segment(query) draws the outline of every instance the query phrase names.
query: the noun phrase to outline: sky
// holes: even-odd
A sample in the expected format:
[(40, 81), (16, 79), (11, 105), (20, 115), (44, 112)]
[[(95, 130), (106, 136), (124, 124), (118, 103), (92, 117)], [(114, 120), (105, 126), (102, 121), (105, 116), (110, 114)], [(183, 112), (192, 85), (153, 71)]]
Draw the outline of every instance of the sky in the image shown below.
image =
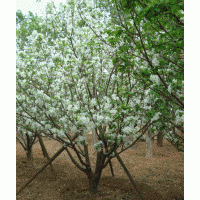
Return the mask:
[[(45, 8), (48, 2), (51, 2), (51, 0), (42, 0), (39, 2), (35, 2), (38, 0), (16, 0), (16, 11), (19, 10), (21, 10), (23, 14), (27, 15), (29, 11), (33, 12), (35, 14), (36, 12), (38, 16), (44, 16), (45, 10)], [(54, 1), (57, 7), (60, 3), (64, 3), (67, 1), (65, 0), (54, 0)]]

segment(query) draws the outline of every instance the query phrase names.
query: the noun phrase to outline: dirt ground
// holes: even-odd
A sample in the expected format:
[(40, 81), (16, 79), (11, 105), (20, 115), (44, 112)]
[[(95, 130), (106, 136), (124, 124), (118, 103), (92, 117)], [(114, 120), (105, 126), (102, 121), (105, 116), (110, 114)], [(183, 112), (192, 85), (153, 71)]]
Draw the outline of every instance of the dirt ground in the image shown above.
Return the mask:
[[(63, 151), (52, 163), (56, 173), (57, 179), (53, 180), (52, 170), (49, 166), (32, 181), (17, 197), (17, 199), (46, 200), (73, 200), (78, 199), (113, 200), (130, 199), (138, 200), (140, 199), (137, 192), (120, 165), (116, 158), (112, 159), (112, 163), (114, 168), (115, 177), (112, 177), (109, 165), (104, 169), (99, 186), (99, 191), (97, 195), (91, 195), (88, 191), (88, 180), (85, 174), (81, 171), (71, 162), (67, 152)], [(145, 142), (139, 142), (132, 148), (120, 154), (120, 155), (134, 179), (137, 187), (140, 191), (145, 200), (173, 200), (171, 199), (180, 200), (184, 198), (184, 155), (182, 152), (178, 152), (170, 143), (164, 140), (164, 147), (157, 147), (156, 142), (153, 145), (153, 155), (151, 159), (145, 159), (146, 151)], [(47, 159), (43, 157), (41, 148), (38, 141), (33, 148), (33, 153), (34, 159), (33, 164), (27, 162), (25, 152), (19, 143), (16, 144), (17, 149), (16, 166), (16, 192), (30, 179), (38, 172), (39, 168), (43, 166), (46, 163)], [(58, 150), (62, 146), (57, 141), (44, 139), (44, 143), (51, 158)], [(91, 145), (91, 135), (89, 135), (90, 152), (91, 156), (91, 160), (95, 165), (95, 153)]]

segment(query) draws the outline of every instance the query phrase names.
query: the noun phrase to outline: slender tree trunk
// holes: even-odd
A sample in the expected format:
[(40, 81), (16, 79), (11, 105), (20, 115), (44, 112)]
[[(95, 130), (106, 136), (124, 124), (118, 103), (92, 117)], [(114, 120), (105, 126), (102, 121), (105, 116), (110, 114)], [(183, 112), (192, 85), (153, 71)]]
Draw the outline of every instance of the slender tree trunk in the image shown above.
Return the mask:
[(93, 129), (92, 132), (92, 145), (94, 145), (97, 141), (97, 136), (95, 132), (95, 129)]
[[(47, 151), (41, 136), (40, 134), (37, 134), (37, 136), (39, 140), (40, 145), (42, 149), (43, 155), (45, 157), (49, 160), (50, 160), (50, 158)], [(52, 163), (50, 163), (51, 171), (53, 172), (54, 180), (56, 180), (56, 174), (54, 169)]]
[(143, 200), (143, 198), (140, 191), (137, 189), (135, 182), (132, 177), (129, 171), (120, 157), (116, 150), (115, 149), (115, 153), (116, 157), (123, 168), (125, 172), (129, 178), (131, 182), (135, 188), (139, 195), (142, 200)]
[(157, 146), (159, 147), (163, 147), (163, 139), (162, 132), (159, 132), (157, 136)]
[(27, 160), (27, 161), (31, 161), (32, 163), (33, 159), (32, 147), (29, 147), (26, 152)]
[(61, 149), (57, 151), (57, 153), (47, 162), (49, 163), (47, 163), (33, 176), (20, 190), (16, 193), (17, 195), (31, 182), (36, 178), (38, 174), (42, 172), (52, 161), (53, 163), (53, 160), (61, 154), (65, 149), (63, 146)]
[(114, 173), (111, 161), (110, 159), (109, 163), (112, 175), (114, 178)]
[(26, 134), (27, 144), (27, 149), (26, 153), (27, 157), (27, 161), (31, 161), (32, 163), (33, 159), (32, 148), (31, 139), (28, 134)]
[(146, 157), (147, 159), (152, 157), (152, 144), (151, 135), (150, 131), (147, 131), (146, 134)]

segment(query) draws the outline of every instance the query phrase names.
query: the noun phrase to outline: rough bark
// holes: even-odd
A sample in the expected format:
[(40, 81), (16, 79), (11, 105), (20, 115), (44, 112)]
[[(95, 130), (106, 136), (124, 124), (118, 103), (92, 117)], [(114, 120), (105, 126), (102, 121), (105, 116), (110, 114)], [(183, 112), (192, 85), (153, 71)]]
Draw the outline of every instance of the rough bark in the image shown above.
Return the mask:
[(88, 169), (86, 173), (88, 177), (89, 183), (89, 191), (92, 193), (96, 194), (98, 191), (98, 183), (99, 183), (97, 179), (96, 178), (95, 174), (93, 174), (91, 169)]
[(105, 161), (105, 156), (103, 156), (103, 152), (101, 151), (97, 153), (97, 158), (95, 170), (95, 173), (92, 173), (91, 167), (90, 169), (89, 167), (86, 171), (87, 177), (88, 175), (89, 183), (89, 191), (92, 193), (97, 193), (98, 191), (98, 187), (102, 172)]

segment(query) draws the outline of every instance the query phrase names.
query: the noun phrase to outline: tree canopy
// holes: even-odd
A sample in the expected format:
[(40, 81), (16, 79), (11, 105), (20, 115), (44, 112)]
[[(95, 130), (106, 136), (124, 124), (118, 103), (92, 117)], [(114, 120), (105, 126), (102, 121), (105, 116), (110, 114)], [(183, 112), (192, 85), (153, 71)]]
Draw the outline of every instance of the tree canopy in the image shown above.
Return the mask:
[[(151, 0), (143, 1), (139, 0), (133, 1), (109, 0), (111, 1), (95, 1), (95, 5), (90, 3), (93, 1), (81, 1), (77, 3), (71, 1), (56, 8), (53, 2), (49, 3), (46, 8), (46, 19), (35, 16), (30, 12), (28, 16), (23, 16), (21, 12), (17, 11), (17, 126), (19, 130), (26, 131), (30, 134), (40, 132), (61, 142), (65, 147), (73, 163), (81, 170), (86, 173), (93, 189), (97, 188), (101, 173), (111, 159), (132, 146), (148, 129), (152, 132), (162, 131), (164, 136), (179, 150), (183, 151), (184, 135), (183, 117), (184, 107), (184, 99), (183, 88), (184, 84), (183, 41), (183, 1), (165, 1)], [(90, 164), (86, 134), (91, 130), (95, 130), (98, 140), (94, 145), (97, 155), (97, 163), (94, 172)], [(68, 150), (70, 147), (78, 156), (79, 162), (75, 160)]]

